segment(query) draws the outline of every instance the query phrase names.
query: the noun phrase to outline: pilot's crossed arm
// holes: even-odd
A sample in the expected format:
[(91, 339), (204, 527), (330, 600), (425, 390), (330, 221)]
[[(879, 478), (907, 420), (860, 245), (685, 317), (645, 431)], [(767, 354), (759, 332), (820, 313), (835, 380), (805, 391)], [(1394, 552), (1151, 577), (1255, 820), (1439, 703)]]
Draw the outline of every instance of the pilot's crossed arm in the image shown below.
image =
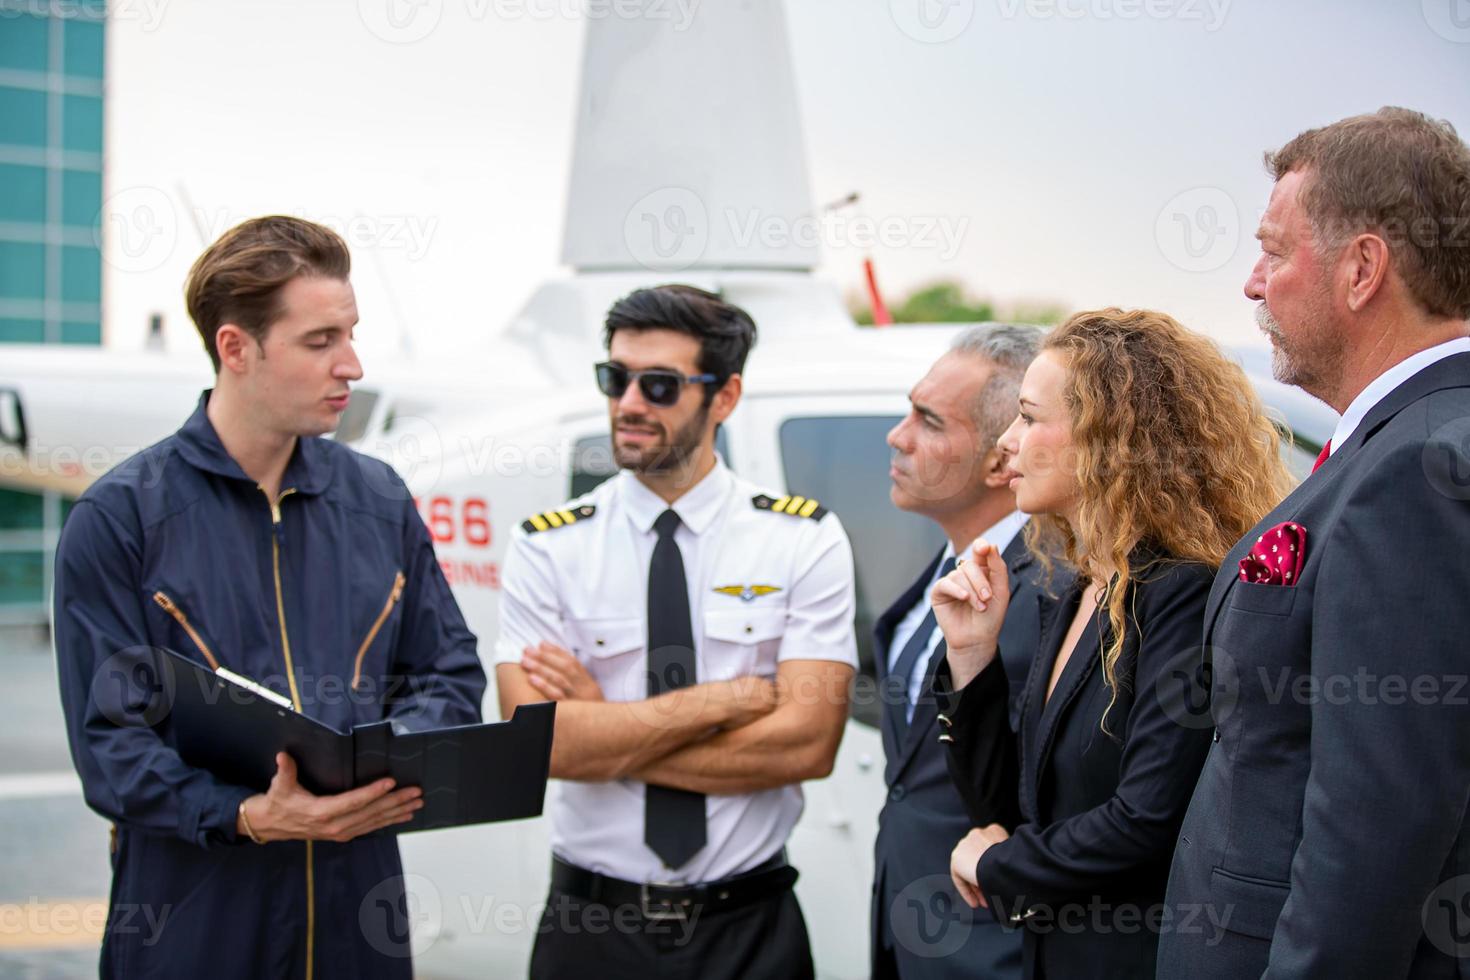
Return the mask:
[[(514, 538), (506, 564), (497, 683), (502, 714), (508, 717), (520, 703), (551, 700), (559, 702), (550, 775), (564, 779), (588, 781), (630, 779), (710, 794), (744, 794), (823, 777), (831, 771), (847, 716), (849, 687), (854, 674), (852, 557), (837, 517), (818, 507), (772, 512), (772, 504), (792, 500), (761, 495), (742, 516), (770, 537), (771, 521), (781, 521), (787, 547), (764, 548), (778, 568), (789, 551), (789, 580), (781, 586), (717, 587), (706, 600), (720, 613), (756, 602), (766, 618), (783, 608), (772, 680), (758, 659), (751, 672), (647, 696), (645, 691), (606, 691), (568, 641), (565, 609), (569, 592), (592, 580), (578, 568), (594, 553), (614, 553), (612, 549), (577, 547), (572, 537), (591, 537), (595, 506), (550, 512), (577, 519), (557, 526), (528, 520)], [(708, 664), (723, 651), (705, 643), (700, 662)], [(726, 528), (726, 540), (743, 541), (738, 528)]]

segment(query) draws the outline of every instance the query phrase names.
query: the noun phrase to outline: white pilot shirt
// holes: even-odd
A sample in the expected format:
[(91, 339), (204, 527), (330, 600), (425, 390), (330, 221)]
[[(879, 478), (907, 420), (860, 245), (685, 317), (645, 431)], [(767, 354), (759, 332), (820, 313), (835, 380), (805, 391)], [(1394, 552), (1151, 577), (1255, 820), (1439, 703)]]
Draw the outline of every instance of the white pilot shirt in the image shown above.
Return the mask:
[[(682, 522), (675, 532), (686, 574), (696, 646), (695, 683), (755, 674), (772, 678), (783, 660), (831, 660), (857, 667), (853, 560), (847, 536), (835, 514), (803, 507), (799, 499), (764, 493), (717, 461), (714, 469), (672, 505)], [(532, 520), (546, 530), (515, 529), (504, 568), (500, 634), (494, 651), (496, 663), (520, 663), (524, 648), (547, 640), (571, 651), (587, 668), (609, 701), (647, 698), (647, 576), (657, 535), (653, 523), (670, 506), (625, 470), (587, 495)], [(549, 808), (554, 854), (574, 865), (634, 882), (707, 882), (743, 872), (773, 857), (784, 845), (804, 806), (799, 784), (747, 794), (706, 796), (707, 843), (684, 867), (670, 871), (644, 843), (644, 782), (626, 779), (606, 782), (559, 782)], [(796, 515), (776, 510), (773, 503), (792, 507)], [(549, 526), (554, 513), (562, 526)]]

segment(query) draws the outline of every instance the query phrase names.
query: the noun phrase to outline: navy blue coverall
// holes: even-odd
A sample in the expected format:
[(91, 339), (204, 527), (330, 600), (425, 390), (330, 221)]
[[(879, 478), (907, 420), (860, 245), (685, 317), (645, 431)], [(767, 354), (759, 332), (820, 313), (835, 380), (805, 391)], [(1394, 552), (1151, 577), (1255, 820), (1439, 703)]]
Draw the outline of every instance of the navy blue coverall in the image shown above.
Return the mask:
[(182, 429), (108, 472), (81, 497), (65, 522), (56, 556), (55, 633), (61, 691), (72, 755), (90, 807), (115, 824), (112, 892), (100, 966), (103, 977), (183, 976), (300, 978), (409, 976), (407, 914), (397, 842), (391, 835), (347, 842), (274, 842), (259, 847), (236, 833), (237, 809), (252, 792), (185, 764), (173, 746), (165, 699), (145, 667), (155, 646), (244, 674), (291, 699), (297, 709), (340, 730), (389, 717), (415, 730), (479, 722), (486, 680), (475, 645), (435, 557), (431, 540), (405, 485), (387, 465), (328, 440), (302, 437), (288, 465), (278, 498), (272, 499), (229, 457), (205, 413), (208, 391)]

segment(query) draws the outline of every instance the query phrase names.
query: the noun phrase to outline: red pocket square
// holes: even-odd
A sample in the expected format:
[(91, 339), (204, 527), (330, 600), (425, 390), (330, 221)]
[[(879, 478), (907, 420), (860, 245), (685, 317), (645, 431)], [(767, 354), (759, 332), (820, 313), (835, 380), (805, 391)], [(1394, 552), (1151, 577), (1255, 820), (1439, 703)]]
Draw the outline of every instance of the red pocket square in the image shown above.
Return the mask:
[(1306, 531), (1301, 525), (1293, 522), (1276, 525), (1259, 537), (1248, 556), (1240, 560), (1240, 580), (1244, 582), (1291, 586), (1296, 584), (1305, 559)]

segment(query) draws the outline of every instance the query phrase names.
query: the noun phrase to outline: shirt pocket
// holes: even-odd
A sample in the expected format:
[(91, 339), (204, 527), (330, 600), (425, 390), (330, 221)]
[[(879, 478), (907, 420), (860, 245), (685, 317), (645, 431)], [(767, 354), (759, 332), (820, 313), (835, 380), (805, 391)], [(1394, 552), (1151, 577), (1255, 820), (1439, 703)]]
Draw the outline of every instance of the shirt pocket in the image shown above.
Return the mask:
[(704, 615), (704, 633), (705, 645), (701, 662), (704, 672), (701, 681), (715, 681), (750, 675), (774, 675), (786, 618), (785, 609), (738, 609), (707, 611)]
[(647, 636), (644, 622), (641, 618), (596, 618), (566, 621), (566, 635), (570, 650), (601, 688), (605, 699), (619, 701), (641, 700), (648, 696), (645, 651)]

